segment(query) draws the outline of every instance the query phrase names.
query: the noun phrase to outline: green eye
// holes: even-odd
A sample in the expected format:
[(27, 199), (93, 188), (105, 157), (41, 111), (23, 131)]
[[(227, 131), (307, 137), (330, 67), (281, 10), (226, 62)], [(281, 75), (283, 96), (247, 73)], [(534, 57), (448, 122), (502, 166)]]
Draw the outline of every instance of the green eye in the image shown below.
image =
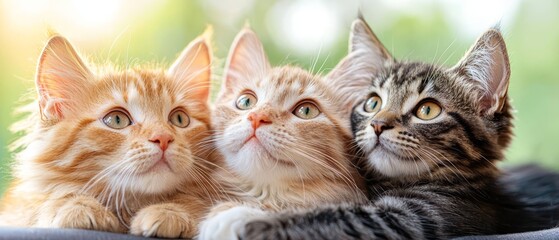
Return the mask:
[(417, 117), (423, 120), (430, 120), (435, 118), (441, 114), (442, 110), (442, 109), (440, 105), (432, 101), (429, 101), (421, 103), (417, 108), (416, 113)]
[(382, 101), (380, 97), (378, 96), (374, 96), (370, 98), (364, 103), (364, 111), (370, 113), (374, 113), (379, 111), (382, 104)]
[(236, 102), (236, 107), (241, 110), (245, 110), (250, 109), (254, 107), (257, 101), (257, 99), (255, 95), (250, 93), (245, 93), (241, 95), (240, 95)]
[(187, 115), (185, 111), (178, 109), (173, 111), (172, 111), (169, 117), (169, 121), (174, 125), (180, 128), (184, 128), (188, 126), (190, 123), (190, 119), (188, 115)]
[(120, 110), (114, 110), (107, 114), (102, 120), (105, 125), (111, 128), (116, 129), (122, 129), (130, 125), (131, 125), (132, 122), (128, 115), (124, 111)]
[(296, 116), (302, 119), (312, 119), (318, 116), (321, 112), (318, 107), (314, 104), (310, 102), (306, 102), (299, 104), (295, 109), (293, 113)]

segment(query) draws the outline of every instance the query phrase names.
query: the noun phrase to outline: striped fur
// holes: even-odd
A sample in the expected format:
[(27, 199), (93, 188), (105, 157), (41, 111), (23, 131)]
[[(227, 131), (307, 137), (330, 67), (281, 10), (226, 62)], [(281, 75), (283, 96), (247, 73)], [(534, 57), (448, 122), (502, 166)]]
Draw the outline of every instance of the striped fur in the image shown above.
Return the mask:
[[(504, 151), (512, 137), (512, 110), (506, 94), (510, 72), (505, 44), (498, 30), (492, 28), (482, 35), (460, 63), (451, 69), (426, 63), (398, 61), (391, 58), (362, 18), (354, 22), (352, 29), (352, 52), (364, 47), (372, 48), (365, 52), (371, 64), (368, 83), (360, 86), (368, 92), (362, 96), (361, 102), (354, 107), (351, 119), (354, 139), (360, 150), (361, 170), (366, 178), (370, 203), (365, 205), (350, 204), (326, 206), (310, 211), (294, 211), (280, 214), (272, 218), (264, 218), (248, 223), (239, 237), (246, 239), (444, 239), (459, 236), (534, 230), (534, 225), (543, 228), (546, 224), (521, 225), (519, 218), (524, 218), (524, 223), (537, 219), (528, 212), (521, 211), (524, 206), (505, 192), (499, 180), (500, 176), (496, 163), (503, 159)], [(426, 100), (434, 101), (442, 107), (441, 114), (430, 120), (422, 120), (415, 114), (420, 104)], [(376, 95), (383, 100), (379, 112), (371, 113), (364, 111), (366, 99)], [(372, 125), (383, 123), (381, 132)], [(356, 44), (356, 39), (367, 43)]]
[[(271, 212), (298, 207), (310, 207), (326, 203), (363, 202), (365, 197), (361, 189), (361, 180), (351, 161), (349, 150), (351, 139), (349, 124), (349, 112), (341, 99), (342, 95), (334, 92), (325, 78), (313, 75), (302, 69), (292, 66), (270, 67), (260, 42), (252, 31), (245, 29), (238, 36), (232, 47), (225, 73), (224, 82), (213, 111), (212, 123), (216, 132), (215, 141), (219, 150), (225, 157), (224, 170), (215, 174), (227, 188), (231, 202), (226, 202), (215, 207), (201, 229), (200, 239), (226, 239), (234, 234), (234, 226), (243, 226), (237, 223), (248, 220), (252, 215), (265, 214), (262, 210)], [(313, 119), (301, 119), (294, 114), (301, 103), (313, 103), (321, 112)], [(255, 106), (245, 111), (236, 107), (236, 100), (245, 93), (255, 94)], [(255, 114), (266, 116), (266, 122), (255, 128), (251, 118)]]
[[(93, 70), (85, 63), (66, 39), (60, 36), (53, 36), (49, 41), (40, 59), (37, 74), (38, 100), (28, 107), (29, 117), (21, 122), (19, 130), (25, 133), (13, 148), (18, 151), (14, 168), (15, 179), (1, 203), (1, 220), (6, 225), (19, 226), (77, 228), (119, 232), (130, 232), (137, 235), (167, 237), (192, 237), (197, 231), (197, 223), (204, 214), (215, 193), (216, 187), (209, 177), (213, 160), (203, 145), (210, 134), (210, 112), (207, 103), (209, 88), (211, 53), (205, 37), (201, 37), (192, 42), (169, 70), (138, 68), (122, 70), (106, 69)], [(132, 124), (120, 130), (110, 128), (103, 123), (103, 116), (116, 109), (126, 112), (132, 120)], [(189, 116), (190, 124), (183, 129), (170, 124), (170, 112), (178, 108), (183, 109)], [(171, 139), (166, 149), (160, 150), (161, 140), (157, 136), (167, 134)]]

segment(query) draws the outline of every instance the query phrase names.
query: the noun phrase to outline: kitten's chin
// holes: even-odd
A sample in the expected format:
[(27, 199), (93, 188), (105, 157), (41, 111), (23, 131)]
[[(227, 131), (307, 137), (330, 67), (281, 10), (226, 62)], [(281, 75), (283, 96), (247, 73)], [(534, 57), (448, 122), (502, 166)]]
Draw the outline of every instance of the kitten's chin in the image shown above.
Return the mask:
[(430, 170), (428, 163), (423, 162), (419, 159), (404, 159), (389, 152), (383, 149), (375, 148), (368, 156), (368, 162), (371, 167), (387, 177), (395, 178), (400, 177), (410, 177), (419, 176)]
[(165, 158), (162, 158), (158, 160), (153, 164), (146, 170), (141, 173), (140, 174), (140, 175), (159, 174), (165, 174), (171, 172), (172, 172), (171, 167), (168, 162)]
[(270, 164), (274, 166), (280, 165), (284, 167), (295, 167), (294, 163), (287, 159), (278, 158), (274, 153), (269, 150), (256, 138), (250, 138), (245, 144), (239, 152), (239, 155), (244, 155), (248, 159), (258, 159), (258, 163), (263, 165)]
[[(121, 184), (125, 184), (126, 188), (132, 192), (143, 194), (162, 194), (173, 191), (182, 183), (186, 175), (177, 173), (171, 168), (171, 164), (165, 160), (161, 160), (157, 161), (145, 170), (131, 176), (127, 179), (124, 179), (125, 182), (121, 182)], [(118, 180), (114, 181), (118, 183)]]
[(128, 188), (133, 192), (144, 194), (162, 194), (174, 191), (182, 183), (182, 179), (168, 171), (166, 172), (151, 172), (137, 176), (128, 184)]
[(236, 153), (228, 154), (227, 162), (230, 168), (239, 175), (243, 176), (249, 180), (254, 181), (274, 181), (284, 179), (293, 175), (293, 172), (298, 172), (293, 170), (294, 164), (288, 160), (277, 159), (262, 146), (258, 143), (248, 142)]

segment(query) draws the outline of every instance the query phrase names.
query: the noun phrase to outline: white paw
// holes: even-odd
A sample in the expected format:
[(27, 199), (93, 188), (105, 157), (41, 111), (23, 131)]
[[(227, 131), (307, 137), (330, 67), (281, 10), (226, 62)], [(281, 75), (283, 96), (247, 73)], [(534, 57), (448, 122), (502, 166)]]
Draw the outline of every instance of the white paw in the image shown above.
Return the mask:
[(244, 227), (246, 223), (252, 220), (265, 215), (265, 212), (260, 209), (248, 207), (249, 206), (237, 206), (224, 211), (202, 222), (200, 228), (199, 240), (236, 240), (238, 235)]

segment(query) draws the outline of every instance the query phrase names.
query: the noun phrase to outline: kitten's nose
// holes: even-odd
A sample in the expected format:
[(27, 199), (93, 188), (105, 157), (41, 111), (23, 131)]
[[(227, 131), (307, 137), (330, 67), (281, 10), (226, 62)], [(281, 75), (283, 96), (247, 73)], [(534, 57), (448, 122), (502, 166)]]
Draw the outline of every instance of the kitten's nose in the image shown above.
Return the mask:
[(385, 130), (391, 129), (395, 127), (386, 123), (388, 122), (376, 120), (372, 120), (371, 123), (372, 128), (373, 126), (374, 131), (377, 136), (381, 136), (379, 135)]
[(251, 121), (251, 124), (254, 130), (255, 130), (262, 124), (267, 124), (272, 123), (267, 114), (262, 114), (251, 112), (248, 116), (248, 120)]
[(169, 134), (156, 134), (148, 140), (156, 144), (159, 144), (161, 150), (164, 151), (167, 149), (169, 144), (174, 141), (174, 138)]

